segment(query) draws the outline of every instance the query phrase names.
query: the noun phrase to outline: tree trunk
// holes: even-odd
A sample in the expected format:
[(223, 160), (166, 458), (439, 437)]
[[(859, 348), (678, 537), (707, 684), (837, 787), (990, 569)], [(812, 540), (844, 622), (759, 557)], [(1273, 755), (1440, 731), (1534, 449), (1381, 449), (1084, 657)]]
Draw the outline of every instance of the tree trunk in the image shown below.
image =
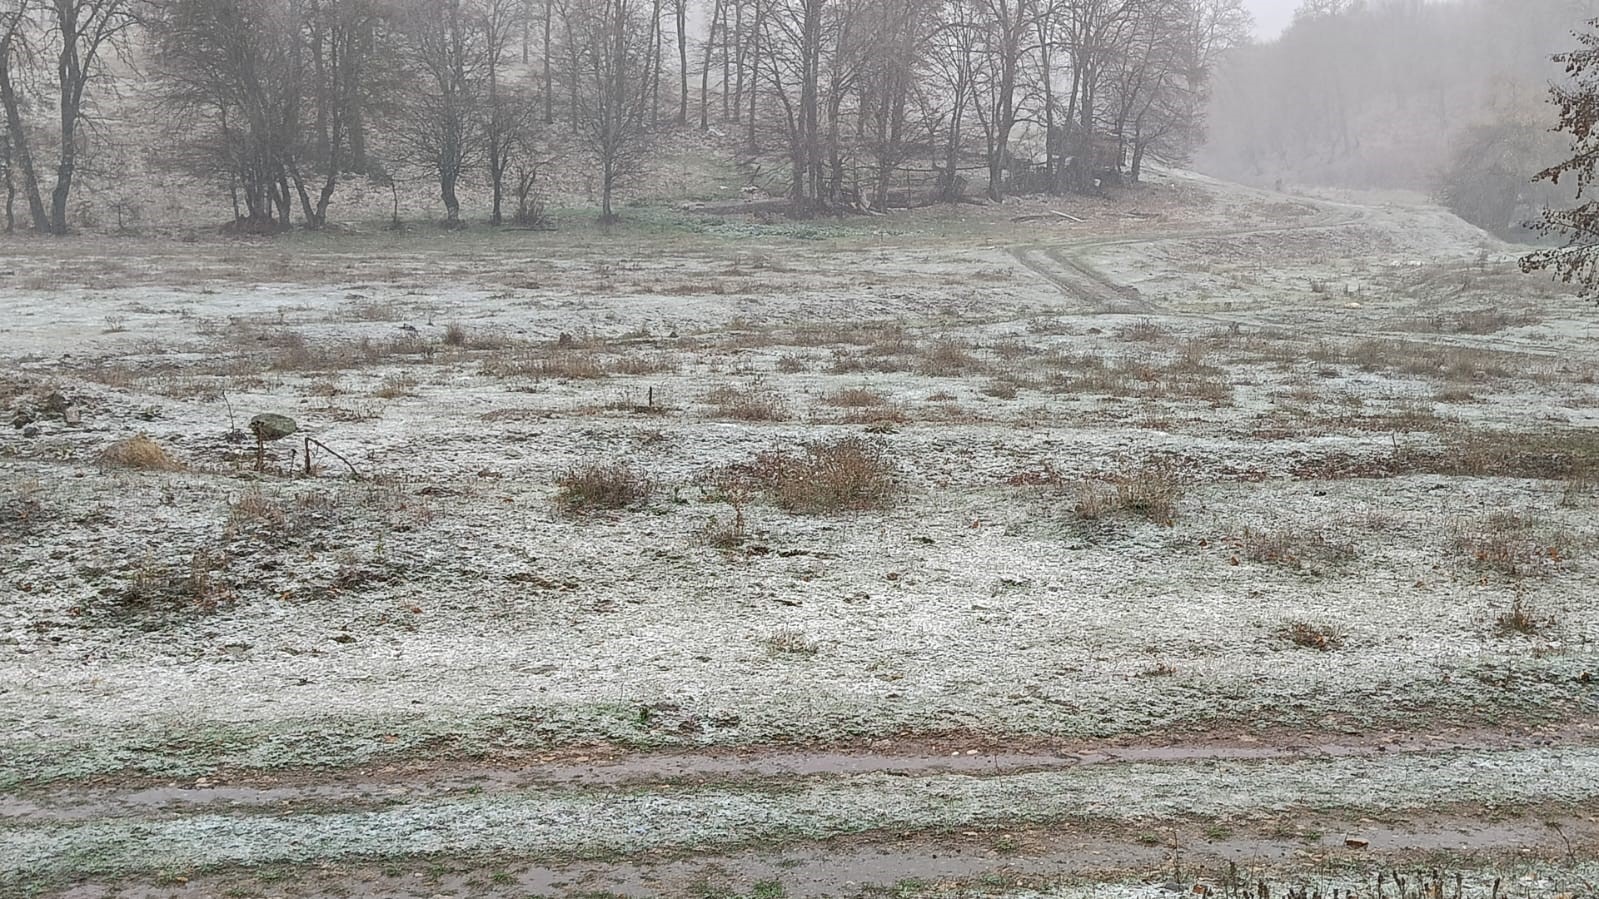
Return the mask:
[(544, 120), (546, 125), (554, 124), (553, 105), (552, 40), (553, 0), (544, 0), (543, 45)]
[(441, 197), (446, 209), (445, 226), (454, 228), (460, 224), (460, 205), (456, 193), (456, 178), (453, 174), (441, 173), (440, 180)]
[(754, 0), (755, 6), (751, 37), (751, 45), (749, 50), (750, 70), (748, 94), (747, 137), (749, 146), (753, 149), (757, 142), (757, 113), (760, 55), (761, 46), (760, 41), (763, 26), (765, 0)]
[(709, 119), (708, 94), (709, 80), (713, 50), (715, 46), (719, 24), (725, 31), (723, 0), (716, 0), (708, 38), (704, 50), (700, 83), (700, 127), (702, 131), (708, 129)]
[(15, 91), (10, 69), (11, 40), (9, 36), (0, 43), (0, 105), (4, 106), (14, 163), (22, 175), (23, 190), (28, 202), (33, 229), (41, 234), (49, 231), (50, 220), (43, 202), (20, 110), (20, 101)]
[(687, 124), (689, 85), (688, 55), (686, 21), (688, 0), (675, 0), (676, 29), (679, 60), (680, 90), (678, 120), (680, 127)]

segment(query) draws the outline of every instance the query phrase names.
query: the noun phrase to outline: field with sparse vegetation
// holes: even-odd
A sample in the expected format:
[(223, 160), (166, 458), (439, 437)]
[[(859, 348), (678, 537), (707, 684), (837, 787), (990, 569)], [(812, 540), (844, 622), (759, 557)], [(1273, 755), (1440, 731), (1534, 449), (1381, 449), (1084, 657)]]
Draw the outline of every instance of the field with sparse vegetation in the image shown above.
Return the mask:
[[(344, 232), (270, 239), (14, 238), (0, 252), (0, 896), (944, 896), (1343, 895), (1401, 897), (1592, 895), (1599, 838), (1599, 316), (1557, 284), (1516, 273), (1517, 251), (1431, 207), (1273, 194), (1170, 171), (1111, 200), (1018, 201), (798, 224), (648, 206), (612, 230)], [(264, 413), (294, 419), (288, 436), (251, 422)]]

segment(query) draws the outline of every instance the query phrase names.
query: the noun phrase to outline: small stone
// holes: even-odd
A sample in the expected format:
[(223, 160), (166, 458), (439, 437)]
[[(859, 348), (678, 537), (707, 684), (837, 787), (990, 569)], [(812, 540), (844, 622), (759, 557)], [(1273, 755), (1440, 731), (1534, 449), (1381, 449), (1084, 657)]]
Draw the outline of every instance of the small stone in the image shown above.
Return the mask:
[(80, 408), (75, 405), (70, 405), (64, 410), (63, 415), (64, 420), (67, 425), (76, 427), (82, 424), (82, 413)]
[(1369, 841), (1364, 839), (1356, 838), (1346, 838), (1345, 845), (1347, 848), (1361, 850), (1365, 849), (1369, 847)]
[(39, 428), (34, 425), (28, 425), (22, 429), (22, 436), (26, 438), (35, 438), (41, 433)]

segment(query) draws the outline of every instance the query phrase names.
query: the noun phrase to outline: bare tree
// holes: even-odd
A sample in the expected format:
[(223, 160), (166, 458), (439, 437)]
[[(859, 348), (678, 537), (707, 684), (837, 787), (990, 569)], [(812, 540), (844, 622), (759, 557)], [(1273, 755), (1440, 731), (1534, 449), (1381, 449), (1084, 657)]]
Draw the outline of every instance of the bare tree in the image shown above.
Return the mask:
[(33, 162), (24, 113), (24, 99), (19, 85), (20, 73), (33, 63), (33, 48), (29, 40), (30, 34), (28, 16), (31, 9), (25, 0), (4, 0), (6, 5), (0, 7), (0, 103), (4, 108), (7, 130), (7, 144), (9, 152), (8, 178), (13, 167), (21, 175), (23, 193), (28, 201), (33, 229), (43, 233), (49, 231), (49, 215), (43, 202), (36, 169)]
[(482, 113), (484, 117), (483, 128), (484, 159), (491, 190), (490, 223), (497, 226), (503, 223), (502, 208), (506, 176), (518, 151), (528, 139), (533, 125), (535, 100), (527, 91), (502, 87), (500, 72), (504, 57), (509, 53), (514, 30), (525, 25), (523, 0), (486, 0), (480, 11), (486, 61), (486, 97)]
[(1001, 201), (1005, 194), (1005, 175), (1011, 161), (1011, 136), (1020, 119), (1024, 68), (1033, 46), (1032, 42), (1039, 12), (1036, 0), (974, 0), (980, 63), (974, 84), (980, 101), (975, 110), (986, 137), (990, 198)]
[(612, 204), (617, 188), (644, 171), (649, 143), (649, 103), (650, 21), (645, 0), (594, 0), (568, 12), (567, 28), (573, 42), (568, 54), (574, 62), (575, 120), (578, 138), (599, 169), (602, 198), (601, 222), (610, 223), (618, 220)]
[[(0, 9), (0, 104), (5, 107), (9, 144), (22, 175), (35, 230), (60, 235), (68, 232), (68, 207), (75, 180), (84, 129), (93, 122), (89, 86), (107, 77), (107, 56), (124, 48), (129, 33), (137, 22), (132, 0), (8, 0)], [(20, 75), (24, 65), (39, 70), (42, 93), (56, 112), (53, 134), (57, 148), (54, 184), (46, 210), (32, 150), (32, 132), (23, 114), (26, 103)], [(53, 57), (53, 68), (39, 65), (46, 56)]]
[(399, 54), (411, 83), (396, 100), (392, 130), (403, 161), (435, 178), (445, 210), (445, 227), (458, 227), (461, 223), (458, 184), (483, 155), (484, 113), (491, 53), (484, 27), (485, 16), (472, 0), (413, 0), (401, 11)]

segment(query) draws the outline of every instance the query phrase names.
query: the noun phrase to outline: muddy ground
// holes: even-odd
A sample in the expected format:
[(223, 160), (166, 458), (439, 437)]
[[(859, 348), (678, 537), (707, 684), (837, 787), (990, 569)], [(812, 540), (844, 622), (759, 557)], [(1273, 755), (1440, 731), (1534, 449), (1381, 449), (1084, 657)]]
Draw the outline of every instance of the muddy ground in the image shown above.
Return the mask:
[[(26, 895), (1117, 895), (1301, 884), (1370, 891), (1378, 871), (1447, 871), (1448, 889), (1526, 896), (1591, 891), (1599, 796), (1596, 698), (1599, 323), (1580, 299), (1514, 267), (1517, 253), (1431, 207), (1263, 194), (1175, 172), (1114, 201), (1031, 202), (799, 225), (653, 208), (614, 232), (299, 235), (270, 242), (96, 238), (2, 245), (0, 465), (0, 893)], [(623, 501), (574, 509), (573, 476), (590, 466), (631, 478)], [(300, 432), (257, 449), (247, 423), (260, 412), (293, 416)], [(810, 445), (854, 448), (795, 482), (781, 480)], [(864, 474), (871, 488), (840, 494), (810, 489)]]

